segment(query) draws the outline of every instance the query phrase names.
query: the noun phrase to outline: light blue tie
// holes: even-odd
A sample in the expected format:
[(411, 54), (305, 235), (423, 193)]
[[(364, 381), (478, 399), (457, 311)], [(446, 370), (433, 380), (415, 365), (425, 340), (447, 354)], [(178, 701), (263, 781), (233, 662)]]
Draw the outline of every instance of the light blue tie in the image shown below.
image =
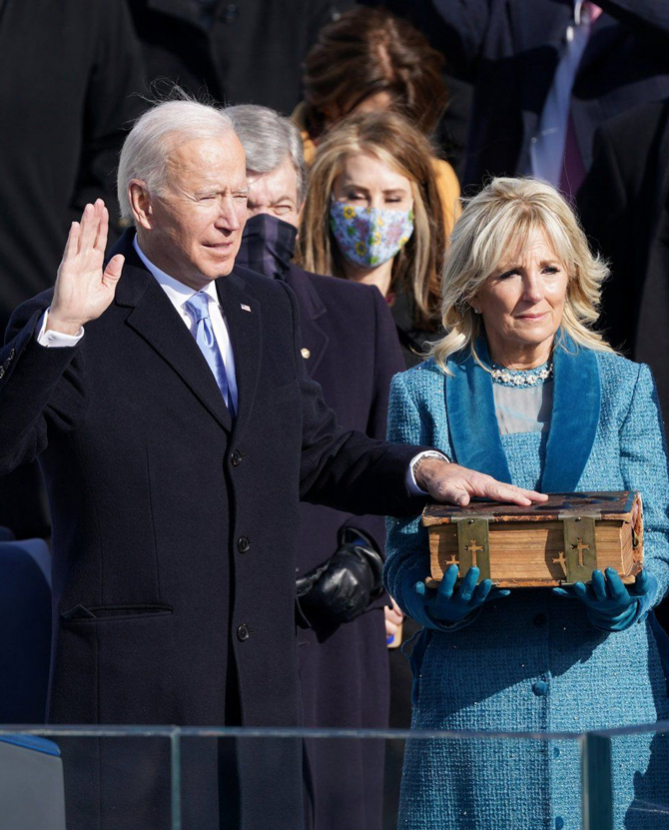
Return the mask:
[(220, 350), (215, 337), (208, 307), (209, 301), (208, 295), (200, 291), (184, 304), (196, 325), (193, 334), (197, 344), (202, 352), (215, 378), (231, 416), (235, 417), (234, 407), (230, 393), (227, 374)]

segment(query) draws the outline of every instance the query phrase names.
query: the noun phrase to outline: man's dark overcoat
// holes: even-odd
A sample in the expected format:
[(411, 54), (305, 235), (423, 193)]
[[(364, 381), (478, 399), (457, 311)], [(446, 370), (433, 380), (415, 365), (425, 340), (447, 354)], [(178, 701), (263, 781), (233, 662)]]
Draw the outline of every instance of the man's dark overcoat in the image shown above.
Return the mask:
[[(141, 264), (126, 233), (114, 250), (127, 257), (114, 302), (98, 320), (88, 323), (83, 340), (73, 349), (44, 348), (36, 342), (35, 327), (51, 300), (50, 291), (21, 306), (14, 315), (0, 359), (0, 470), (7, 470), (38, 455), (49, 494), (53, 519), (54, 638), (49, 718), (60, 723), (294, 726), (300, 722), (295, 624), (295, 549), (300, 497), (351, 512), (405, 513), (418, 508), (408, 497), (405, 475), (416, 448), (387, 445), (338, 428), (317, 384), (306, 379), (295, 296), (284, 284), (238, 269), (216, 283), (230, 332), (239, 390), (238, 417), (233, 425), (207, 362), (161, 287)], [(241, 823), (232, 826), (265, 830), (270, 810), (273, 830), (301, 826), (300, 747), (258, 742), (254, 758), (241, 754)], [(90, 775), (90, 787), (99, 787), (97, 803), (78, 804), (81, 793), (71, 793), (70, 825), (78, 830), (121, 830), (167, 826), (167, 815), (153, 802), (148, 784), (154, 772), (149, 766), (113, 770), (108, 746), (99, 748), (102, 779)], [(203, 797), (201, 815), (185, 825), (207, 830), (219, 825)]]
[[(326, 403), (334, 409), (340, 426), (361, 431), (374, 438), (385, 438), (390, 380), (404, 365), (394, 324), (382, 294), (374, 287), (355, 284), (341, 279), (314, 275), (291, 266), (284, 278), (296, 296), (301, 318), (302, 354), (309, 377), (321, 385)], [(388, 728), (389, 699), (388, 661), (383, 606), (390, 601), (385, 596), (352, 622), (334, 626), (314, 616), (311, 628), (301, 628), (298, 633), (300, 672), (305, 726), (341, 728)], [(309, 773), (306, 781), (315, 830), (375, 830), (381, 827), (384, 759), (384, 745), (382, 741), (337, 740), (310, 740), (306, 746)], [(385, 528), (382, 516), (359, 516), (317, 505), (301, 504), (297, 552), (298, 571), (302, 574), (326, 562), (337, 549), (340, 532), (348, 526), (362, 531), (374, 540), (378, 549), (384, 551)]]

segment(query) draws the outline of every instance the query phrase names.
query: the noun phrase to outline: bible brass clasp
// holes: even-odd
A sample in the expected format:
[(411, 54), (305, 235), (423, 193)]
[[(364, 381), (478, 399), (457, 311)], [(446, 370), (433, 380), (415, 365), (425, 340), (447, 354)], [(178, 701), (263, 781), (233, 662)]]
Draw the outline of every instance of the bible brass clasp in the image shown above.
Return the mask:
[(453, 564), (458, 564), (460, 578), (464, 577), (470, 568), (474, 566), (479, 568), (479, 582), (490, 577), (489, 519), (485, 517), (460, 517), (452, 519), (457, 526), (458, 542), (458, 561)]
[(586, 515), (560, 515), (563, 523), (564, 547), (564, 569), (567, 583), (582, 582), (587, 582), (591, 580), (593, 570), (597, 569), (596, 532), (595, 517)]

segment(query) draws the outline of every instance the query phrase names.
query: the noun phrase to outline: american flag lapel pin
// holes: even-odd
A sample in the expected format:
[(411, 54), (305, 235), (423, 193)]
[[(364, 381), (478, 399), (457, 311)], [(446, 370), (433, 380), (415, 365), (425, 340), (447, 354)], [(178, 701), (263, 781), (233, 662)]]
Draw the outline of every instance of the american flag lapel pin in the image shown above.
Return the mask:
[(241, 303), (241, 309), (247, 312), (251, 313), (252, 311), (251, 307), (249, 305)]

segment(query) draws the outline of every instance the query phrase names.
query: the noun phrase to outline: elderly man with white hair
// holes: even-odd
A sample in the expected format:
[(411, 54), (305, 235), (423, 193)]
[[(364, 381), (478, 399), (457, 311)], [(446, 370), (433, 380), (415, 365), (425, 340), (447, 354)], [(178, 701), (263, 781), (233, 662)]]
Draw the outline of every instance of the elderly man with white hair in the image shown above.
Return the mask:
[[(119, 192), (123, 215), (134, 223), (104, 262), (108, 215), (101, 201), (86, 207), (80, 223), (73, 223), (54, 289), (19, 307), (12, 318), (0, 357), (0, 473), (38, 456), (52, 506), (54, 631), (49, 720), (62, 723), (293, 726), (300, 722), (295, 635), (295, 543), (299, 498), (352, 512), (412, 514), (422, 503), (409, 489), (425, 488), (436, 498), (460, 501), (487, 494), (524, 503), (538, 497), (430, 456), (416, 457), (421, 448), (389, 445), (338, 426), (317, 385), (305, 376), (295, 297), (285, 284), (234, 267), (246, 216), (248, 193), (244, 152), (227, 115), (192, 101), (169, 101), (144, 113), (127, 137), (119, 164)], [(298, 742), (256, 744), (256, 756), (240, 750), (239, 777), (220, 776), (220, 807), (213, 809), (214, 785), (205, 775), (198, 777), (190, 828), (266, 828), (294, 830), (301, 826), (300, 753)], [(69, 827), (106, 830), (167, 827), (166, 803), (159, 799), (166, 772), (146, 753), (120, 763), (114, 747), (101, 743), (88, 774), (88, 788), (70, 794)]]

